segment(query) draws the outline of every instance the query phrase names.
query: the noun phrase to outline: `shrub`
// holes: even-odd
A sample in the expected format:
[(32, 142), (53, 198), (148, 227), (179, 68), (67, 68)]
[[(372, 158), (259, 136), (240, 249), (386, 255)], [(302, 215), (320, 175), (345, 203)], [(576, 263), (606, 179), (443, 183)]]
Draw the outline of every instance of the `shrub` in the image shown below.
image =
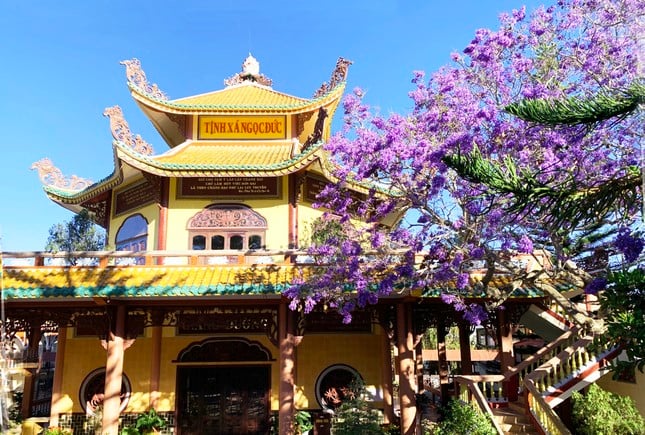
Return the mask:
[(167, 423), (165, 419), (158, 415), (154, 409), (150, 409), (150, 410), (139, 415), (134, 426), (125, 426), (121, 432), (121, 435), (135, 435), (152, 433), (166, 427)]
[(66, 429), (56, 426), (52, 426), (54, 427), (49, 427), (45, 429), (42, 433), (42, 435), (72, 435), (72, 431), (70, 429)]
[(445, 408), (441, 411), (443, 418), (436, 429), (435, 434), (440, 435), (496, 435), (497, 433), (488, 417), (480, 412), (471, 405), (463, 402), (457, 399), (452, 399)]
[(612, 434), (635, 435), (645, 435), (645, 423), (636, 408), (633, 399), (605, 391), (593, 383), (585, 395), (575, 392), (572, 397), (573, 405), (573, 421), (575, 428), (575, 433), (581, 435), (608, 435)]
[(313, 424), (311, 420), (311, 415), (308, 411), (300, 410), (295, 415), (294, 420), (294, 424), (296, 431), (297, 435), (303, 434), (307, 432), (313, 428)]
[(365, 435), (382, 435), (383, 431), (379, 425), (380, 415), (377, 410), (371, 409), (365, 398), (366, 393), (363, 383), (356, 379), (349, 388), (351, 393), (346, 395), (349, 399), (344, 401), (336, 410), (332, 423), (332, 433), (335, 435), (354, 435), (358, 434)]

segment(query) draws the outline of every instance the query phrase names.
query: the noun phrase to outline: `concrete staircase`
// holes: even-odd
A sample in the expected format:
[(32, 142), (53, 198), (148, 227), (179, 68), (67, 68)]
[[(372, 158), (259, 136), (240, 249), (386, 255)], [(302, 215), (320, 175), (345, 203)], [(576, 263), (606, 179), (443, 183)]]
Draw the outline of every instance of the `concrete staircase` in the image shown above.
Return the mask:
[(492, 410), (494, 417), (501, 428), (504, 434), (539, 434), (528, 417), (526, 411), (526, 406), (522, 398), (518, 402), (511, 402), (505, 407), (495, 408)]

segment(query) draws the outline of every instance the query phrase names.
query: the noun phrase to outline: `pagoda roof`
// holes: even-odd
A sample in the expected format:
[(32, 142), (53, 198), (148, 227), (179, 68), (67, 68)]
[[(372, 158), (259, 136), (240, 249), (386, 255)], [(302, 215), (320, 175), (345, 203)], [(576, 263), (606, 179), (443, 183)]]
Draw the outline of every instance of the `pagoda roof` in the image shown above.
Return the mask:
[(138, 153), (131, 148), (120, 142), (115, 143), (118, 158), (135, 168), (145, 172), (161, 176), (188, 177), (209, 176), (207, 177), (228, 176), (280, 176), (295, 172), (310, 164), (322, 155), (322, 143), (317, 144), (300, 153), (292, 154), (294, 146), (291, 141), (224, 142), (188, 141), (185, 144), (158, 156), (148, 156)]
[(202, 94), (170, 100), (156, 85), (148, 83), (137, 59), (122, 62), (125, 66), (129, 89), (137, 102), (149, 108), (169, 114), (240, 114), (257, 113), (294, 114), (310, 112), (339, 100), (345, 88), (347, 68), (350, 62), (340, 58), (329, 84), (324, 83), (311, 99), (298, 97), (271, 89), (271, 81), (260, 74), (240, 73), (224, 82), (228, 85), (223, 89)]
[[(58, 300), (81, 299), (98, 297), (139, 298), (175, 298), (180, 297), (278, 295), (297, 281), (313, 272), (316, 265), (280, 265), (265, 265), (187, 266), (149, 266), (71, 267), (67, 266), (55, 267), (4, 267), (4, 297), (9, 301), (42, 299)], [(547, 296), (539, 287), (525, 286), (515, 289), (510, 298), (539, 298)], [(423, 298), (438, 299), (444, 291), (455, 292), (450, 286), (427, 289), (417, 294)], [(508, 276), (500, 276), (489, 284), (491, 288), (502, 288), (508, 286), (513, 279)], [(462, 294), (466, 297), (487, 298), (487, 294), (477, 287), (475, 279), (471, 290)], [(560, 292), (571, 291), (571, 283), (563, 282), (551, 282)]]

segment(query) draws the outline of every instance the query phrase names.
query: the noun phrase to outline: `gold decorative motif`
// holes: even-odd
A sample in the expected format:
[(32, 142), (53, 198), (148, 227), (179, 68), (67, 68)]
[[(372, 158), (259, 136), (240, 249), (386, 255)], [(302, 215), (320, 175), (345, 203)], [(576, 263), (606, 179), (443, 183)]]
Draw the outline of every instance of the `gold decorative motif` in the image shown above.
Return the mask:
[(305, 152), (307, 150), (312, 146), (318, 143), (322, 140), (324, 131), (325, 121), (328, 116), (327, 110), (325, 108), (321, 107), (318, 112), (313, 132), (308, 136), (305, 142), (302, 147), (301, 152)]
[(106, 199), (105, 197), (98, 200), (94, 200), (81, 204), (84, 208), (91, 212), (92, 220), (103, 228), (107, 229), (109, 224), (108, 207), (108, 196)]
[(145, 74), (141, 67), (141, 63), (138, 59), (134, 58), (129, 60), (125, 60), (119, 63), (126, 66), (126, 76), (129, 83), (136, 88), (144, 93), (149, 97), (164, 101), (168, 100), (168, 96), (164, 92), (160, 90), (156, 84), (149, 84)]
[(189, 229), (200, 228), (267, 228), (267, 224), (266, 219), (253, 210), (237, 206), (216, 205), (203, 210), (196, 214), (189, 222)]
[(38, 171), (39, 177), (42, 183), (46, 185), (66, 190), (79, 191), (84, 189), (93, 184), (91, 180), (81, 178), (75, 175), (67, 178), (62, 174), (61, 170), (54, 166), (49, 158), (44, 158), (32, 164), (31, 169)]
[(336, 66), (331, 76), (330, 83), (324, 82), (318, 90), (314, 94), (314, 98), (320, 97), (328, 93), (333, 89), (340, 83), (346, 80), (349, 67), (353, 62), (343, 58), (339, 57), (337, 61)]
[(110, 125), (113, 137), (117, 140), (125, 144), (137, 152), (144, 155), (151, 155), (153, 152), (153, 146), (142, 139), (140, 135), (133, 135), (131, 132), (128, 124), (124, 117), (122, 110), (118, 105), (105, 109), (103, 115), (108, 117), (110, 121)]
[(272, 87), (272, 80), (259, 72), (259, 63), (250, 53), (249, 55), (242, 64), (242, 71), (225, 80), (224, 83), (227, 86), (232, 86), (247, 82), (254, 82), (268, 87)]

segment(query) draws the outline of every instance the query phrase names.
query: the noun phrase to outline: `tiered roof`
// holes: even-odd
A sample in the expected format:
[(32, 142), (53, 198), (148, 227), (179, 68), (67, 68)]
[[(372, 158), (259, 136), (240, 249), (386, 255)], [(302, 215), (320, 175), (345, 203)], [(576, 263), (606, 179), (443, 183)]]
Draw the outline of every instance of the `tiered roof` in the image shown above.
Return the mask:
[[(327, 166), (321, 146), (330, 134), (331, 118), (343, 94), (349, 62), (340, 58), (329, 83), (324, 83), (311, 99), (300, 98), (273, 90), (269, 79), (259, 73), (259, 65), (251, 55), (243, 65), (243, 71), (226, 80), (227, 88), (204, 94), (171, 100), (154, 84), (149, 84), (137, 58), (122, 62), (126, 67), (127, 83), (133, 97), (163, 137), (170, 149), (156, 155), (152, 147), (138, 136), (133, 135), (118, 106), (106, 109), (104, 115), (109, 116), (114, 142), (115, 168), (112, 174), (95, 183), (75, 177), (65, 178), (51, 162), (45, 159), (35, 164), (48, 196), (56, 202), (76, 212), (106, 192), (118, 186), (138, 172), (164, 177), (279, 176), (299, 171), (318, 160), (321, 168)], [(193, 140), (187, 131), (194, 115), (246, 115), (302, 116), (310, 121), (319, 119), (321, 127), (302, 144), (288, 136), (281, 140), (248, 140), (244, 141), (218, 140)]]

